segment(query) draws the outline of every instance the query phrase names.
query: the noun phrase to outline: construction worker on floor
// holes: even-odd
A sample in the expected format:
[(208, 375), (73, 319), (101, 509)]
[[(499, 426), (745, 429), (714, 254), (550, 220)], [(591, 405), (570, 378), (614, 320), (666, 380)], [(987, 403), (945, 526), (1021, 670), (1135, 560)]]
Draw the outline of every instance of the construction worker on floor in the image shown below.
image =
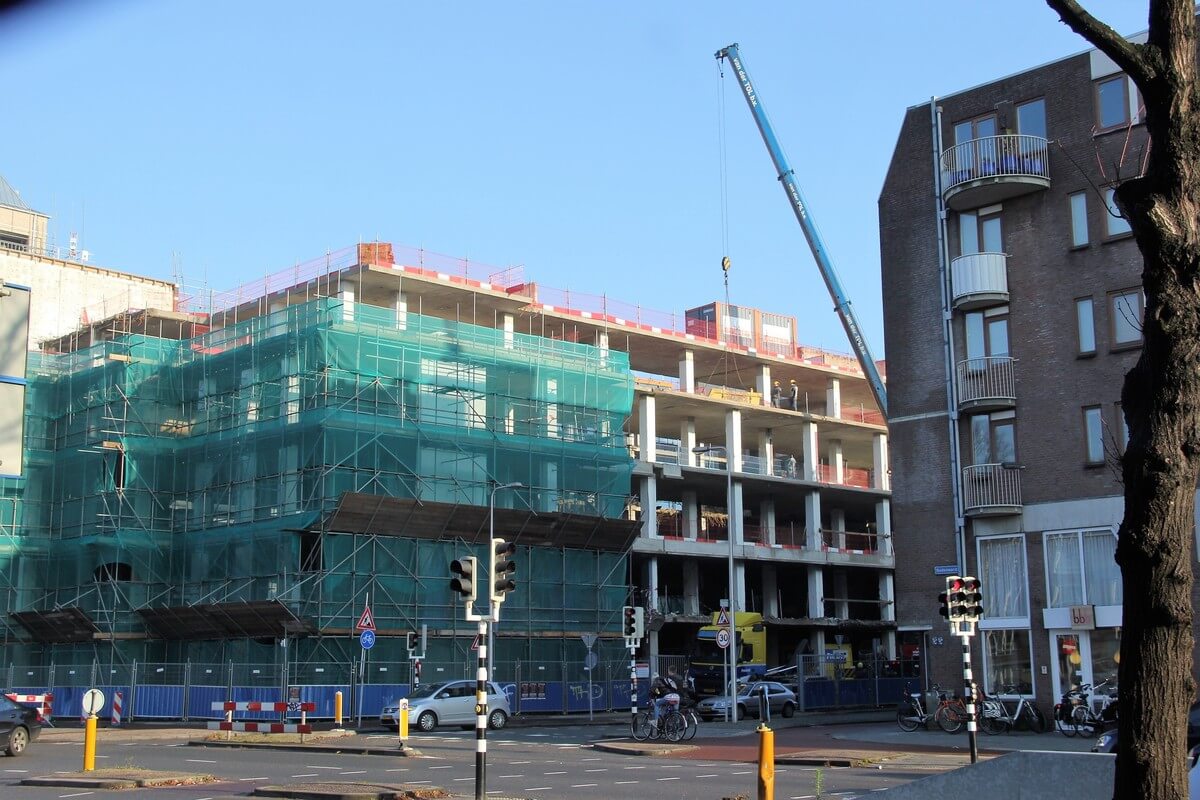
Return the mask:
[(782, 390), (779, 380), (774, 380), (771, 392), (771, 405), (775, 408), (780, 408), (782, 399)]
[(798, 411), (799, 388), (795, 380), (793, 378), (790, 382), (790, 393), (791, 407), (793, 411)]

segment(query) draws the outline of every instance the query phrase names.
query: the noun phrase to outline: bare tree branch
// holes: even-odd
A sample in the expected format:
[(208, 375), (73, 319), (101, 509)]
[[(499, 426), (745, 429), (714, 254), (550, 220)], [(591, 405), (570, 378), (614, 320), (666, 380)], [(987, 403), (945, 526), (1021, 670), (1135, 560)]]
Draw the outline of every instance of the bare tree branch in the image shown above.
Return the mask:
[(1142, 46), (1131, 43), (1110, 27), (1097, 19), (1078, 4), (1077, 0), (1046, 0), (1047, 4), (1059, 14), (1061, 21), (1108, 56), (1140, 86), (1148, 82), (1153, 74), (1153, 70), (1142, 54)]

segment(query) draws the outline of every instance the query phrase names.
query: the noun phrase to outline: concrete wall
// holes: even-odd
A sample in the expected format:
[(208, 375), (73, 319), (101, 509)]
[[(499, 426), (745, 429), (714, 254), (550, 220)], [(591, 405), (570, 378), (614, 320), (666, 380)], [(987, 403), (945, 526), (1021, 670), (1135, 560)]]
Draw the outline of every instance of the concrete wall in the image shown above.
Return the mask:
[(8, 282), (30, 287), (32, 291), (29, 338), (30, 349), (37, 349), (40, 340), (69, 333), (78, 327), (85, 311), (92, 322), (129, 308), (154, 308), (170, 310), (174, 308), (175, 287), (170, 283), (76, 263), (0, 250), (0, 278)]
[(891, 800), (926, 800), (944, 797), (974, 797), (980, 794), (1008, 800), (1059, 800), (1064, 797), (1093, 798), (1111, 798), (1116, 756), (1108, 754), (1018, 751), (950, 772), (926, 778), (881, 792), (872, 792), (872, 797), (885, 794)]

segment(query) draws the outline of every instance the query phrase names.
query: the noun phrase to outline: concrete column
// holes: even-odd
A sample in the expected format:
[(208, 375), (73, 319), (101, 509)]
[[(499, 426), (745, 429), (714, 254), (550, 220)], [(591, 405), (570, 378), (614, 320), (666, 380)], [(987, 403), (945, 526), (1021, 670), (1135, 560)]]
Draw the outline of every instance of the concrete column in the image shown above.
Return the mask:
[(826, 453), (831, 475), (830, 476), (832, 483), (843, 484), (845, 476), (842, 442), (837, 439), (830, 439), (827, 443)]
[[(808, 616), (812, 618), (820, 618), (825, 616), (824, 607), (824, 575), (822, 566), (809, 565), (807, 571), (808, 609)], [(823, 644), (820, 649), (815, 651), (823, 654), (824, 650)]]
[(686, 559), (683, 565), (684, 595), (684, 613), (691, 616), (698, 616), (700, 612), (699, 563), (696, 559)]
[(891, 482), (888, 443), (888, 438), (886, 434), (878, 433), (873, 436), (873, 461), (872, 465), (873, 471), (872, 488), (891, 491)]
[(772, 545), (776, 544), (776, 531), (775, 502), (773, 498), (766, 498), (760, 502), (760, 525), (763, 531), (763, 541), (765, 544)]
[(822, 550), (821, 527), (821, 502), (819, 490), (812, 490), (807, 493), (805, 497), (805, 548), (816, 551)]
[(896, 637), (896, 630), (887, 630), (883, 632), (883, 644), (886, 658), (890, 660), (895, 660), (898, 656)]
[(657, 461), (656, 442), (657, 437), (656, 428), (656, 398), (652, 394), (639, 396), (639, 438), (640, 456), (642, 461), (653, 463)]
[(845, 532), (845, 513), (843, 509), (837, 508), (831, 508), (829, 511), (829, 529), (834, 532), (831, 534), (832, 546), (841, 549), (846, 549)]
[(763, 563), (761, 567), (763, 600), (762, 608), (764, 617), (772, 617), (776, 618), (780, 616), (777, 580), (777, 569), (774, 564)]
[(889, 556), (894, 555), (890, 510), (890, 499), (884, 498), (876, 502), (876, 509), (874, 530), (877, 534), (877, 550), (880, 555)]
[(758, 440), (758, 452), (763, 465), (764, 475), (775, 475), (774, 459), (773, 434), (772, 429), (765, 429), (759, 433)]
[(501, 326), (503, 333), (504, 349), (513, 349), (515, 344), (515, 322), (514, 315), (510, 313), (501, 313)]
[(810, 635), (809, 640), (813, 653), (818, 655), (822, 659), (820, 662), (820, 670), (818, 674), (824, 674), (824, 664), (823, 660), (826, 644), (826, 634), (824, 629), (816, 629)]
[(684, 350), (680, 356), (679, 365), (679, 370), (680, 390), (687, 393), (695, 393), (695, 374), (694, 351), (690, 350)]
[(838, 570), (833, 573), (833, 593), (836, 599), (834, 602), (834, 616), (840, 619), (850, 619), (848, 596), (847, 576), (844, 570)]
[(407, 330), (407, 319), (408, 307), (407, 296), (401, 291), (397, 290), (392, 301), (392, 305), (395, 315), (396, 330)]
[(683, 490), (682, 495), (683, 536), (687, 539), (696, 540), (699, 529), (699, 506), (696, 490)]
[(896, 621), (895, 610), (894, 574), (889, 571), (879, 571), (879, 598), (882, 602), (881, 609), (881, 619), (886, 622), (892, 622)]
[(826, 394), (826, 411), (825, 416), (837, 418), (841, 418), (841, 405), (840, 378), (829, 378), (827, 383)]
[(755, 382), (756, 390), (760, 393), (761, 397), (760, 403), (765, 406), (771, 406), (771, 375), (770, 366), (765, 364), (760, 364), (756, 371)]
[[(740, 410), (731, 410), (726, 413), (726, 446), (727, 468), (738, 474), (742, 471), (742, 435)], [(743, 490), (741, 481), (735, 479), (732, 483), (732, 496), (729, 500), (729, 539), (736, 545), (744, 544), (744, 515), (742, 499)]]
[(696, 446), (695, 417), (687, 417), (680, 422), (680, 447), (679, 460), (681, 465), (688, 466), (697, 466), (697, 456), (693, 451)]
[[(648, 589), (648, 597), (646, 603), (647, 610), (658, 608), (658, 564), (657, 557), (652, 556), (648, 559), (647, 566), (646, 585)], [(651, 664), (657, 664), (659, 653), (659, 631), (647, 631), (647, 642)]]
[(819, 462), (818, 428), (816, 424), (811, 422), (806, 422), (801, 425), (803, 463), (800, 472), (801, 480), (812, 481), (817, 481), (817, 466)]
[(609, 345), (609, 335), (607, 331), (602, 331), (597, 334), (596, 341), (596, 345), (599, 349), (600, 361), (602, 365), (607, 364), (610, 350)]
[(655, 476), (651, 475), (641, 478), (639, 498), (642, 510), (642, 535), (647, 538), (658, 538), (657, 519), (657, 489)]
[(339, 289), (338, 298), (343, 303), (343, 321), (350, 322), (354, 321), (355, 315), (355, 284), (347, 282), (342, 282)]

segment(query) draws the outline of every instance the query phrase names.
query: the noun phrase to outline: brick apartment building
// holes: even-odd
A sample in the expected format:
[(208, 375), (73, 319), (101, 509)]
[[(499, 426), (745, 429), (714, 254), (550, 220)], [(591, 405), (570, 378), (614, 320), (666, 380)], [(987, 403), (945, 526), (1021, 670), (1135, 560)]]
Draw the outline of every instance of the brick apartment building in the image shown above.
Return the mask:
[(897, 553), (896, 590), (899, 645), (927, 653), (928, 679), (953, 687), (961, 683), (961, 654), (937, 608), (945, 573), (960, 570), (983, 579), (985, 615), (974, 645), (975, 677), (989, 693), (1033, 695), (1047, 709), (1069, 683), (1115, 680), (1119, 658), (1122, 587), (1113, 556), (1123, 505), (1118, 459), (1127, 437), (1119, 399), (1124, 376), (1140, 355), (1141, 255), (1110, 197), (1117, 182), (1140, 173), (1149, 148), (1137, 90), (1107, 57), (1094, 49), (907, 109), (879, 202), (894, 479), (893, 511)]

